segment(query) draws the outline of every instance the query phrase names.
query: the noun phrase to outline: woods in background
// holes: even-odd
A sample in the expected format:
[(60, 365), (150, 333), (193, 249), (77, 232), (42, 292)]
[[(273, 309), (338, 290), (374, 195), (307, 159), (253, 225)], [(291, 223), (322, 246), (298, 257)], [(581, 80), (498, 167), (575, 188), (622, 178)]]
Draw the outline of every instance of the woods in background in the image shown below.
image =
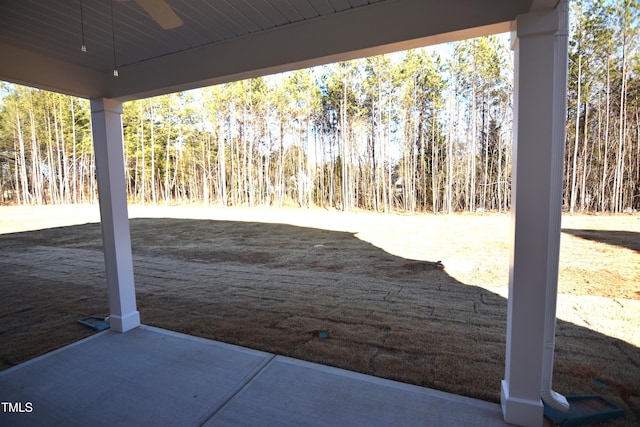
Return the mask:
[[(345, 210), (357, 208), (379, 211), (437, 212), (509, 210), (510, 201), (512, 105), (512, 56), (504, 37), (488, 37), (455, 43), (441, 49), (421, 49), (370, 58), (124, 103), (123, 122), (128, 199), (133, 203), (197, 203), (231, 205), (314, 205)], [(640, 210), (640, 56), (638, 52), (638, 1), (594, 1), (572, 2), (564, 202), (567, 212)], [(97, 198), (88, 101), (15, 85), (3, 84), (0, 111), (0, 204), (93, 203)]]

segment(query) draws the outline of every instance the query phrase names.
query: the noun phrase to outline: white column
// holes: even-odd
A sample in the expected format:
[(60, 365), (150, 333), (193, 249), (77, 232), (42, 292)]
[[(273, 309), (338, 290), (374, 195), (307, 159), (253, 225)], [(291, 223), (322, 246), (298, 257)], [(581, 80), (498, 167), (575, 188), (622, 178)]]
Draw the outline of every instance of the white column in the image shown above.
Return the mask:
[(140, 325), (140, 318), (136, 303), (129, 224), (127, 206), (121, 117), (122, 113), (122, 103), (111, 99), (91, 99), (91, 108), (92, 128), (97, 174), (104, 252), (109, 300), (111, 329), (120, 332), (125, 332)]
[(515, 56), (514, 125), (511, 228), (512, 236), (506, 351), (505, 378), (502, 382), (501, 402), (505, 422), (525, 426), (543, 426), (542, 388), (545, 383), (545, 371), (549, 376), (547, 383), (550, 387), (555, 322), (562, 202), (562, 187), (565, 132), (567, 63), (567, 25), (566, 2), (562, 0), (556, 9), (533, 12), (517, 17), (513, 39)]

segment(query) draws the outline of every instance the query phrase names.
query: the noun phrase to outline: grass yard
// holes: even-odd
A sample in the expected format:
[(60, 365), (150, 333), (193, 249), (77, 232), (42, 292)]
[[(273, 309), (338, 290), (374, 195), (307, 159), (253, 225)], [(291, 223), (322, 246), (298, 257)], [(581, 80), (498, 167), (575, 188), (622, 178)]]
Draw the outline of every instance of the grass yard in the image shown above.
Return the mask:
[[(498, 401), (503, 376), (509, 260), (510, 222), (509, 215), (413, 215), (333, 212), (322, 210), (224, 208), (188, 206), (162, 207), (131, 206), (130, 213), (136, 287), (142, 322), (151, 325), (491, 401)], [(640, 215), (568, 216), (563, 217), (554, 390), (567, 395), (602, 394), (624, 407), (627, 416), (611, 426), (632, 426), (640, 421)], [(23, 207), (0, 207), (0, 370), (91, 334), (74, 321), (88, 314), (108, 314), (98, 210), (97, 206), (65, 206)]]

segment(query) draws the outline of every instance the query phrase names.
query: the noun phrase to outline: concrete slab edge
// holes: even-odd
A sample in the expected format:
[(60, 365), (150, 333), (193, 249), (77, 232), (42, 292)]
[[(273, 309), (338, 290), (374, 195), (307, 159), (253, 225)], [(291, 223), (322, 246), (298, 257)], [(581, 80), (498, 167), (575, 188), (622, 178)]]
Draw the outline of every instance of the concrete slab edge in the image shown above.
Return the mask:
[(51, 351), (19, 364), (6, 369), (0, 372), (0, 377), (8, 375), (15, 371), (30, 365), (44, 359), (74, 347), (82, 344), (86, 342), (97, 338), (105, 334), (116, 333), (107, 329), (106, 330), (99, 332), (70, 344)]
[(139, 329), (145, 330), (171, 337), (213, 346), (229, 350), (236, 351), (252, 355), (265, 357), (270, 359), (274, 356), (273, 354), (261, 351), (222, 342), (210, 339), (194, 336), (182, 333), (142, 324)]
[(485, 401), (469, 397), (457, 395), (437, 390), (387, 379), (372, 376), (339, 368), (323, 365), (283, 356), (275, 356), (273, 363), (281, 362), (283, 363), (305, 367), (331, 374), (345, 377), (360, 381), (423, 395), (431, 398), (438, 399), (474, 406), (480, 408), (493, 409), (500, 408), (500, 404)]

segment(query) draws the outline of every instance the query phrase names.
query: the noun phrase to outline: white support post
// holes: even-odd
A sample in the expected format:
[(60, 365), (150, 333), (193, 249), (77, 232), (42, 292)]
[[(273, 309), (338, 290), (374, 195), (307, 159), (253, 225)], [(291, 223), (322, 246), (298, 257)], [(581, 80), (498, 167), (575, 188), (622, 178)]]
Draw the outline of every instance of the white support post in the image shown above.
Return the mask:
[(113, 99), (91, 99), (91, 108), (92, 128), (97, 175), (103, 242), (109, 300), (111, 329), (120, 332), (125, 332), (140, 325), (140, 317), (136, 307), (136, 302), (126, 192), (121, 114), (122, 116), (122, 103)]
[(562, 0), (556, 9), (538, 11), (519, 16), (516, 21), (513, 42), (515, 54), (514, 126), (511, 225), (512, 239), (507, 328), (505, 378), (502, 382), (501, 400), (505, 422), (523, 426), (543, 426), (542, 389), (546, 383), (550, 386), (554, 339), (562, 205), (563, 167), (565, 136), (567, 60), (567, 4)]

